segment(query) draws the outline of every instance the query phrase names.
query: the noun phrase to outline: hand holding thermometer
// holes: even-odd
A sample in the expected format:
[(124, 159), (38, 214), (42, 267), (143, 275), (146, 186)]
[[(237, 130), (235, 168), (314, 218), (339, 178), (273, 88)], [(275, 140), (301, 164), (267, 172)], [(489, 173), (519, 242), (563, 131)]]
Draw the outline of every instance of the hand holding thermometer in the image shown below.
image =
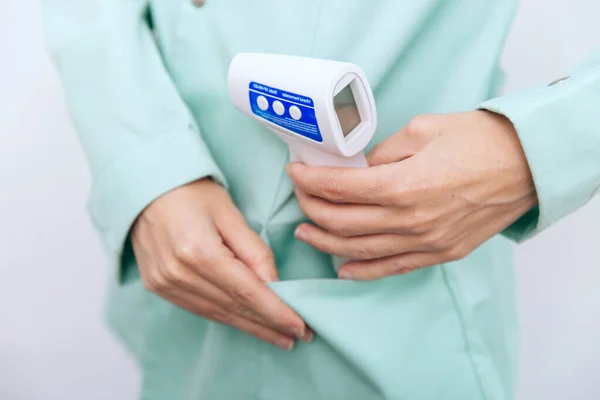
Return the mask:
[[(289, 145), (290, 161), (298, 161), (310, 165), (346, 167), (369, 167), (363, 151), (374, 134), (376, 127), (376, 109), (371, 88), (362, 70), (357, 65), (336, 61), (284, 55), (253, 53), (240, 53), (233, 58), (229, 70), (228, 78), (229, 94), (234, 105), (240, 110), (268, 127)], [(336, 271), (346, 260), (334, 257)]]

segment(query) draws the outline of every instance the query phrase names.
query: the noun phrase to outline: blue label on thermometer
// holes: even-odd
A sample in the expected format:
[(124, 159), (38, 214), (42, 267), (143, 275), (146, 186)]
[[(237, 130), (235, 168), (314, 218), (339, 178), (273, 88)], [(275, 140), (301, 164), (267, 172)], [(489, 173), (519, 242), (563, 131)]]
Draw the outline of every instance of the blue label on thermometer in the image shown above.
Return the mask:
[(317, 142), (322, 142), (323, 140), (317, 121), (313, 102), (311, 98), (285, 91), (261, 84), (252, 81), (249, 86), (249, 96), (252, 112), (256, 115), (285, 129), (308, 138)]

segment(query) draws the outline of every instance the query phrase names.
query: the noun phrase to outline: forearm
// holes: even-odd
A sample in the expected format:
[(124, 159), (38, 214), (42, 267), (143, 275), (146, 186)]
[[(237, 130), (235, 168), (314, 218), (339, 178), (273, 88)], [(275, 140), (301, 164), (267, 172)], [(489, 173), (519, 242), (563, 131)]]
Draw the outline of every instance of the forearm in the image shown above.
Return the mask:
[(537, 193), (539, 205), (506, 230), (505, 234), (515, 240), (520, 241), (532, 236), (584, 205), (600, 190), (600, 113), (598, 109), (600, 102), (600, 50), (563, 79), (550, 84), (485, 102), (480, 107), (506, 116), (514, 124), (531, 170)]
[(139, 212), (160, 195), (185, 183), (208, 176), (224, 184), (224, 178), (213, 160), (193, 118), (180, 97), (164, 66), (147, 21), (147, 0), (106, 0), (102, 1), (44, 0), (44, 19), (48, 44), (63, 81), (70, 112), (91, 168), (93, 184), (89, 202), (89, 211), (113, 262), (118, 263), (128, 231)]

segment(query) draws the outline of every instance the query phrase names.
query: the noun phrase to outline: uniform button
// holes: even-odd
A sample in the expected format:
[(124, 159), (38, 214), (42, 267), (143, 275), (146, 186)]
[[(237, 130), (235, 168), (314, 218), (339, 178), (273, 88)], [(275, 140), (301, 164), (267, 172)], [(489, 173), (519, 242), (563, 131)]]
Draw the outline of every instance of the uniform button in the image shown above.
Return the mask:
[(302, 115), (301, 110), (296, 106), (294, 105), (290, 107), (289, 110), (291, 116), (294, 120), (298, 120), (300, 119)]
[(553, 81), (548, 84), (548, 86), (552, 86), (565, 81), (570, 78), (567, 75), (566, 77), (562, 77)]
[(205, 0), (192, 0), (193, 5), (197, 7), (201, 7), (205, 4)]
[(273, 108), (276, 114), (281, 116), (282, 115), (284, 114), (285, 110), (285, 108), (283, 104), (279, 101), (275, 101), (273, 104)]
[(260, 109), (264, 111), (265, 111), (268, 109), (269, 103), (266, 97), (264, 96), (258, 96), (257, 99), (257, 104)]

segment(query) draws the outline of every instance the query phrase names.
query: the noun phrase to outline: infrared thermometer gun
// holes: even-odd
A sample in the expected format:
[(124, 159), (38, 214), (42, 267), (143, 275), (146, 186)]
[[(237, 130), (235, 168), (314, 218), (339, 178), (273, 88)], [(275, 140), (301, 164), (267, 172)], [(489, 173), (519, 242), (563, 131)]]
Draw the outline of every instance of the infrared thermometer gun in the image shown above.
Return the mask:
[[(329, 60), (284, 55), (253, 53), (240, 53), (234, 57), (230, 65), (228, 77), (229, 95), (235, 107), (266, 126), (289, 145), (290, 161), (297, 161), (310, 165), (346, 167), (367, 167), (368, 163), (363, 151), (373, 136), (377, 120), (374, 98), (369, 84), (361, 68), (353, 64)], [(336, 270), (346, 261), (334, 256), (334, 265)]]

